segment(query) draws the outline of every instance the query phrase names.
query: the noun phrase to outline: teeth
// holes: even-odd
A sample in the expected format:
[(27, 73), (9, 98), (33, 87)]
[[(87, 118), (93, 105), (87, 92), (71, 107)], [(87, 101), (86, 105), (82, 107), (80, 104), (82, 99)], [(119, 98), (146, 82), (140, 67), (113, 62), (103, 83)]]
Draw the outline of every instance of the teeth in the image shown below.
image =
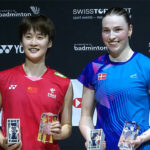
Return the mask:
[(32, 51), (30, 52), (37, 52), (38, 50), (39, 49), (32, 48), (28, 50)]
[(109, 42), (109, 44), (117, 44), (119, 42)]

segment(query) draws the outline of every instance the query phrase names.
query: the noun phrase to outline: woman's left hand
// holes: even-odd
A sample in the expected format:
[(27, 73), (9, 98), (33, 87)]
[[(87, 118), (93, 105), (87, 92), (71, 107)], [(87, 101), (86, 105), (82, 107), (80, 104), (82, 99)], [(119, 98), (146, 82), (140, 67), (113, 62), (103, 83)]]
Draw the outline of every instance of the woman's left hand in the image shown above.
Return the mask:
[(54, 121), (56, 122), (52, 122), (50, 128), (50, 135), (53, 135), (53, 138), (56, 140), (58, 140), (61, 133), (61, 125), (59, 121)]
[(134, 146), (134, 150), (136, 150), (142, 143), (142, 138), (139, 136), (137, 136), (136, 139), (130, 142), (132, 146), (133, 144)]

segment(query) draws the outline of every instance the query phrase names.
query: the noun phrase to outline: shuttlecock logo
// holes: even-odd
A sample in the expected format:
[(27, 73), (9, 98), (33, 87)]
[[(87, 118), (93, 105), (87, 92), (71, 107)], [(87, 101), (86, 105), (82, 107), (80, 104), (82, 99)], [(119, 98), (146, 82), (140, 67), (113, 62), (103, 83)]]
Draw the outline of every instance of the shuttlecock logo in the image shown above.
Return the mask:
[(39, 14), (40, 12), (40, 8), (36, 6), (30, 6), (30, 8), (35, 15)]

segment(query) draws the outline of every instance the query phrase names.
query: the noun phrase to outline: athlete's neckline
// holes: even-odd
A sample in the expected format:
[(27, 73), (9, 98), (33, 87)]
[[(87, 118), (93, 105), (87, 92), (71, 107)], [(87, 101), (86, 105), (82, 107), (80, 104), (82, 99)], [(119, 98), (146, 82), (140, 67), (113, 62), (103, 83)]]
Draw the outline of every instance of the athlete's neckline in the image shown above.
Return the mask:
[(47, 72), (48, 70), (48, 66), (45, 72), (39, 77), (32, 77), (27, 75), (24, 69), (23, 65), (22, 63), (21, 67), (25, 77), (32, 81), (38, 81), (42, 79), (43, 79), (43, 78)]
[(138, 53), (136, 51), (132, 51), (134, 52), (132, 56), (131, 55), (130, 59), (124, 62), (114, 62), (110, 60), (109, 55), (110, 54), (106, 54), (107, 59), (109, 63), (113, 64), (118, 65), (124, 64), (132, 60), (132, 58)]

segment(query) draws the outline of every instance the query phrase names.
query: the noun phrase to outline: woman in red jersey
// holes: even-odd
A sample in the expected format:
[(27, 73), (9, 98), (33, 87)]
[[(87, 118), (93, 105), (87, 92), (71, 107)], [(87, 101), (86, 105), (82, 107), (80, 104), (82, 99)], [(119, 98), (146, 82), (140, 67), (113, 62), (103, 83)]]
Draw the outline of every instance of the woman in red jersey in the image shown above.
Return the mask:
[[(24, 49), (25, 55), (25, 62), (22, 64), (13, 68), (6, 70), (0, 72), (0, 106), (2, 109), (2, 130), (0, 133), (0, 145), (2, 149), (13, 150), (48, 150), (46, 149), (55, 150), (59, 150), (57, 140), (61, 140), (67, 138), (71, 134), (72, 124), (72, 87), (70, 79), (53, 69), (52, 69), (45, 65), (45, 58), (48, 51), (52, 46), (52, 44), (55, 34), (55, 28), (52, 21), (48, 17), (40, 15), (41, 16), (32, 16), (24, 18), (21, 22), (19, 28), (19, 34), (21, 43)], [(46, 112), (56, 114), (58, 117), (57, 121), (51, 123), (49, 134), (53, 136), (53, 143), (44, 143), (37, 140), (39, 129), (41, 114)], [(21, 137), (21, 142), (14, 144), (10, 146), (7, 146), (6, 123), (8, 118), (14, 119), (16, 118), (20, 119)]]

